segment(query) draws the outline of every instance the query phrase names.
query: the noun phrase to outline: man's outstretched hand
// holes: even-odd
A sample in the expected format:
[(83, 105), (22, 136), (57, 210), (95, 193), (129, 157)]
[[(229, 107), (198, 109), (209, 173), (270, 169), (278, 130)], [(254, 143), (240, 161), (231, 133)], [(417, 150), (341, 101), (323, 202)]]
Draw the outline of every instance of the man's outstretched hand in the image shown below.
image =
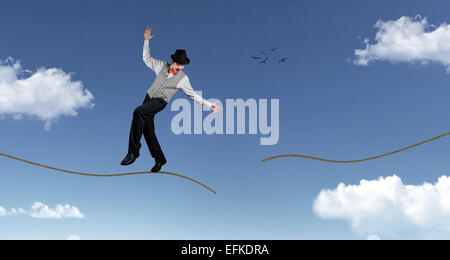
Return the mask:
[(144, 33), (144, 37), (146, 41), (147, 40), (154, 38), (154, 35), (151, 34), (151, 28), (148, 24), (147, 27)]
[(215, 113), (221, 113), (219, 112), (223, 109), (217, 105), (221, 102), (217, 102), (211, 105), (211, 110)]

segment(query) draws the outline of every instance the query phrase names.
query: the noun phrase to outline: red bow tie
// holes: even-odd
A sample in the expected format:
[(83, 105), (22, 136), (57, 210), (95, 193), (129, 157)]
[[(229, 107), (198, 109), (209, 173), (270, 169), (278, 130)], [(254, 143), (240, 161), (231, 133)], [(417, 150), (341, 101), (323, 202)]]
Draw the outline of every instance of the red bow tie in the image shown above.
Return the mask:
[(175, 76), (177, 73), (171, 68), (170, 67), (169, 73), (171, 73)]

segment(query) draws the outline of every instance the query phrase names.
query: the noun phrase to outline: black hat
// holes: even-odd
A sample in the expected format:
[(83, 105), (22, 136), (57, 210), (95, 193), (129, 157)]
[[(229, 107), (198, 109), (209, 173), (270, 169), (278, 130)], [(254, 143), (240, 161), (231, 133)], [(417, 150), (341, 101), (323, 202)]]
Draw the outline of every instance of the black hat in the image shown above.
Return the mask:
[(186, 55), (186, 51), (181, 49), (177, 49), (175, 53), (171, 55), (171, 58), (177, 63), (182, 65), (186, 65), (190, 63), (190, 61), (187, 57)]

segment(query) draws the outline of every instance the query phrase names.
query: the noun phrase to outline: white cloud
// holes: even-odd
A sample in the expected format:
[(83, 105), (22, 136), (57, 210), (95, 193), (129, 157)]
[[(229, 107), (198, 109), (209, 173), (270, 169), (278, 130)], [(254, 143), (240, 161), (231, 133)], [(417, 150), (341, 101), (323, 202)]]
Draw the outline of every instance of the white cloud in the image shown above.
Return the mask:
[(377, 180), (361, 180), (359, 185), (347, 185), (340, 183), (335, 190), (322, 190), (316, 198), (313, 206), (314, 212), (322, 219), (340, 219), (348, 221), (354, 231), (363, 234), (381, 234), (394, 237), (399, 236), (413, 238), (419, 235), (423, 237), (450, 237), (450, 176), (441, 176), (435, 184), (425, 183), (421, 185), (404, 185), (398, 176), (394, 175), (386, 178), (381, 177)]
[(379, 236), (375, 235), (369, 235), (367, 238), (367, 240), (381, 240), (381, 238)]
[(8, 211), (4, 208), (0, 206), (0, 217), (3, 216), (9, 216), (19, 214), (23, 214), (27, 212), (21, 208), (17, 209), (13, 208), (9, 211)]
[(13, 208), (12, 208), (8, 214), (10, 215), (21, 214), (26, 214), (26, 211), (24, 209), (20, 208), (17, 209)]
[(82, 218), (86, 217), (75, 207), (67, 204), (63, 205), (58, 204), (54, 209), (49, 208), (48, 206), (40, 202), (36, 202), (32, 205), (30, 215), (35, 218), (58, 218), (56, 219), (63, 218)]
[(77, 235), (69, 235), (67, 239), (68, 240), (81, 240), (81, 238)]
[[(93, 102), (94, 96), (86, 89), (84, 89), (81, 81), (73, 81), (70, 74), (58, 68), (51, 68), (47, 69), (42, 67), (37, 69), (34, 73), (29, 70), (23, 70), (20, 62), (10, 57), (4, 61), (0, 60), (0, 116), (6, 115), (10, 115), (17, 120), (21, 119), (22, 115), (35, 116), (39, 118), (45, 122), (45, 128), (48, 130), (53, 122), (62, 116), (77, 116), (77, 109), (86, 108), (94, 108)], [(25, 76), (23, 74), (30, 74)]]
[(54, 209), (49, 208), (48, 206), (40, 202), (35, 202), (31, 207), (29, 211), (27, 211), (21, 208), (16, 209), (14, 208), (8, 211), (4, 209), (4, 208), (0, 206), (0, 216), (10, 216), (20, 214), (25, 214), (30, 216), (34, 218), (52, 218), (56, 219), (65, 218), (85, 218), (85, 215), (80, 212), (76, 207), (67, 204), (63, 205), (58, 204)]
[(382, 60), (396, 62), (419, 62), (426, 65), (429, 61), (439, 62), (447, 67), (447, 72), (450, 73), (450, 25), (445, 23), (438, 26), (428, 24), (427, 18), (423, 18), (419, 15), (413, 18), (404, 16), (394, 21), (389, 21), (385, 22), (380, 20), (374, 25), (378, 30), (375, 37), (375, 43), (371, 44), (368, 39), (363, 39), (366, 45), (366, 49), (356, 49), (354, 54), (358, 57), (353, 63), (357, 65), (368, 65), (371, 61)]

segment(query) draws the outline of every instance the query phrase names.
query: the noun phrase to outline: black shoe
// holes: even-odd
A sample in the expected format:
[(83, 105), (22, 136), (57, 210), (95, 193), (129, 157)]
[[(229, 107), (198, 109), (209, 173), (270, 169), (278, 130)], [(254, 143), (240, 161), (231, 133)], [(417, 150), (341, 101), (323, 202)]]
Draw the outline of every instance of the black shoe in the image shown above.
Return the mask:
[(152, 172), (156, 172), (160, 171), (161, 167), (165, 164), (166, 164), (167, 161), (165, 160), (161, 161), (157, 161), (154, 166), (151, 170)]
[(138, 155), (140, 154), (136, 155), (132, 153), (128, 153), (124, 159), (122, 160), (121, 165), (129, 165), (133, 163), (134, 163), (134, 161), (140, 156)]

